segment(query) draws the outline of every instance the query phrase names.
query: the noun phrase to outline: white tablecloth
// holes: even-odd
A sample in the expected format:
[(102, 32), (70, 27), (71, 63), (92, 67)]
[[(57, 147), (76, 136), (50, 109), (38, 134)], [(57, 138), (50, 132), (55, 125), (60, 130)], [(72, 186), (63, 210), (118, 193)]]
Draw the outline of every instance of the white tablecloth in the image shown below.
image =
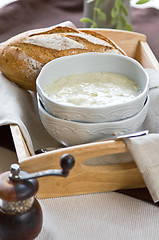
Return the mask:
[(107, 193), (93, 194), (69, 197), (50, 199), (40, 201), (44, 214), (44, 225), (41, 233), (37, 239), (40, 240), (81, 240), (158, 240), (159, 236), (159, 212), (157, 207), (121, 194), (112, 192)]

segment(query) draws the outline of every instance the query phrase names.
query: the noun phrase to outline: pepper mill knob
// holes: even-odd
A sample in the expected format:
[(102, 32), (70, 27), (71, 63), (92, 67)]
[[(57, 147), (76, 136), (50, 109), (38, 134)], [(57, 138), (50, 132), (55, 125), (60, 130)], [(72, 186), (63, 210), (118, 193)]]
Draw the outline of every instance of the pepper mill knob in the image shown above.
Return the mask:
[(19, 178), (19, 174), (21, 170), (20, 165), (18, 164), (12, 164), (10, 168), (11, 175), (15, 177), (13, 178)]
[(73, 168), (75, 161), (74, 162), (74, 157), (72, 155), (68, 154), (65, 154), (61, 157), (60, 164), (63, 170), (63, 174), (66, 176), (68, 175), (69, 171)]

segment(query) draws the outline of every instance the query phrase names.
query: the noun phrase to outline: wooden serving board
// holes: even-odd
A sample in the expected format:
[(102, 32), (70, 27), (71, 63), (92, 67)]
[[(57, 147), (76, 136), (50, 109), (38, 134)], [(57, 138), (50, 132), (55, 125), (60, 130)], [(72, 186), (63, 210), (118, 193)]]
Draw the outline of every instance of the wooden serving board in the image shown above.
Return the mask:
[[(48, 169), (60, 168), (59, 163), (60, 158), (65, 152), (73, 155), (75, 159), (75, 165), (67, 178), (51, 177), (39, 178), (39, 188), (38, 197), (41, 198), (58, 197), (63, 196), (83, 194), (116, 190), (123, 189), (139, 188), (145, 186), (143, 179), (135, 163), (136, 162), (131, 162), (116, 164), (98, 164), (98, 160), (96, 165), (86, 164), (87, 160), (102, 156), (107, 156), (113, 154), (125, 154), (129, 152), (125, 144), (122, 140), (103, 141), (63, 148), (33, 156), (30, 153), (24, 138), (18, 126), (16, 125), (10, 125), (11, 130), (16, 150), (19, 162), (23, 170), (31, 173)], [(93, 31), (99, 32), (109, 37), (125, 51), (128, 56), (137, 60), (146, 68), (150, 68), (159, 69), (159, 64), (146, 41), (146, 36), (138, 33), (118, 30), (102, 29), (97, 29)]]

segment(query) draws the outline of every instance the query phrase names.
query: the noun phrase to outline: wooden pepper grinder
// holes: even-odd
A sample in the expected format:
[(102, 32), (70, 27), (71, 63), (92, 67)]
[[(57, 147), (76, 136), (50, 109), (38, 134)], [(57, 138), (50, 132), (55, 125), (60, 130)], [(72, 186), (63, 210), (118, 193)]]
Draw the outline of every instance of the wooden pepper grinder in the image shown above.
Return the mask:
[(42, 227), (42, 211), (40, 205), (35, 197), (38, 190), (38, 183), (37, 178), (40, 177), (53, 175), (56, 176), (68, 177), (69, 171), (74, 165), (74, 158), (68, 154), (64, 154), (61, 159), (61, 170), (56, 169), (39, 172), (30, 174), (26, 172), (21, 171), (19, 164), (12, 164), (9, 172), (2, 173), (0, 176), (0, 240), (32, 240), (36, 238), (40, 232)]

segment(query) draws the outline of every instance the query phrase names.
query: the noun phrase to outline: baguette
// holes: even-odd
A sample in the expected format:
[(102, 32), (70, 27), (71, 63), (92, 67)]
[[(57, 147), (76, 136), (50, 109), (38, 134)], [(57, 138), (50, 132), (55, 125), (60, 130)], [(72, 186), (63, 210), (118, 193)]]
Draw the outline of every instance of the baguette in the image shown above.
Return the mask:
[(15, 36), (3, 43), (0, 47), (0, 71), (11, 81), (17, 84), (21, 87), (28, 90), (36, 91), (36, 79), (42, 67), (47, 63), (52, 60), (60, 57), (82, 53), (91, 52), (113, 53), (126, 55), (111, 39), (91, 30), (84, 29), (80, 30), (72, 27), (62, 26), (53, 26), (55, 27), (46, 28), (35, 30), (28, 31)]

